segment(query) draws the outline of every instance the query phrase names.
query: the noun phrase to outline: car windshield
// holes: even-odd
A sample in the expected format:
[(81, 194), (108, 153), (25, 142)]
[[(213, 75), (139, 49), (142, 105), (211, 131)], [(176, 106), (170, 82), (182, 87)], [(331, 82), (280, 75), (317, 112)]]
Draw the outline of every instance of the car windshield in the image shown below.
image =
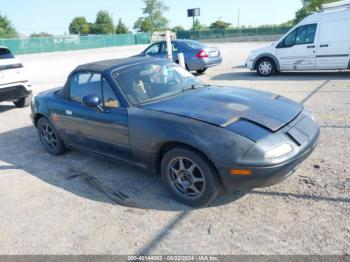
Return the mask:
[(155, 61), (151, 62), (134, 65), (124, 68), (115, 70), (112, 74), (113, 78), (129, 101), (134, 105), (146, 103), (173, 96), (198, 88), (204, 86), (202, 82), (186, 70), (174, 63), (167, 61)]

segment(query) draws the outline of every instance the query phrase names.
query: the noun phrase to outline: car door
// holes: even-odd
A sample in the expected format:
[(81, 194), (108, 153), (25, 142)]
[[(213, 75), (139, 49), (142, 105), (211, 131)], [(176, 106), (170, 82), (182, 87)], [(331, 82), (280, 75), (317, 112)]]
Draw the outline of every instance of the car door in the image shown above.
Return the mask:
[(158, 42), (160, 43), (156, 43), (148, 47), (144, 52), (144, 56), (158, 57), (158, 58), (162, 56), (161, 51), (162, 46), (162, 42)]
[(93, 72), (80, 72), (75, 74), (70, 78), (69, 83), (69, 96), (66, 100), (64, 104), (63, 113), (60, 117), (62, 118), (63, 127), (67, 143), (73, 146), (78, 147), (84, 147), (86, 144), (84, 135), (86, 126), (85, 125), (85, 116), (89, 113), (93, 112), (95, 110), (87, 107), (82, 104), (82, 97), (91, 93), (94, 92), (98, 95), (100, 91), (99, 91), (97, 86), (94, 91), (92, 84), (94, 81)]
[[(181, 51), (180, 52), (180, 47), (176, 42), (172, 42), (171, 44), (172, 48), (172, 53), (173, 61), (178, 61), (178, 55)], [(168, 56), (168, 51), (167, 44), (166, 42), (162, 42), (161, 51), (160, 51), (162, 59), (163, 58), (167, 58)]]
[[(69, 143), (78, 147), (102, 154), (127, 160), (130, 158), (130, 152), (128, 126), (128, 118), (127, 109), (122, 107), (112, 87), (107, 80), (98, 73), (90, 72), (83, 72), (72, 76), (70, 83), (70, 98), (65, 110), (66, 115), (65, 130), (69, 137)], [(101, 97), (101, 105), (100, 109), (87, 107), (82, 102), (82, 97), (93, 94)]]
[(348, 68), (349, 63), (350, 59), (349, 52), (350, 54), (350, 32), (349, 28), (350, 22), (349, 16), (341, 13), (336, 15), (330, 14), (325, 15), (320, 25), (319, 42), (317, 46), (317, 69), (343, 69)]
[(308, 25), (304, 25), (296, 28), (291, 32), (277, 45), (276, 50), (276, 54), (280, 63), (280, 70), (309, 70), (316, 69), (316, 48), (315, 41), (317, 29), (317, 24), (310, 24)]

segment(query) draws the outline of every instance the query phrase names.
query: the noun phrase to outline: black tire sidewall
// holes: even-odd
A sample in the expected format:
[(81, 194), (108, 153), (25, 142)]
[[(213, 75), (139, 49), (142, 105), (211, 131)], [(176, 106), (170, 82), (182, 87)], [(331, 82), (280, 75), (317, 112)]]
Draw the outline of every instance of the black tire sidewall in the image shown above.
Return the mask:
[[(271, 59), (267, 58), (263, 58), (259, 60), (257, 64), (256, 69), (259, 75), (264, 77), (268, 77), (274, 75), (276, 72), (276, 67), (275, 62)], [(271, 64), (272, 68), (270, 73), (266, 75), (267, 74), (263, 74), (259, 71), (259, 67), (261, 63), (263, 63), (264, 62), (269, 62)]]
[[(207, 160), (199, 154), (193, 150), (185, 148), (174, 148), (166, 153), (163, 158), (161, 164), (161, 171), (162, 177), (165, 182), (170, 190), (174, 198), (180, 202), (193, 207), (200, 207), (209, 204), (215, 197), (218, 193), (220, 188), (218, 178), (215, 170)], [(198, 165), (202, 171), (206, 184), (205, 189), (202, 195), (198, 198), (192, 199), (186, 198), (173, 187), (169, 176), (168, 175), (167, 168), (170, 161), (177, 157), (184, 157), (190, 159)]]
[(207, 68), (203, 69), (197, 70), (195, 71), (199, 74), (202, 74), (206, 72)]
[(22, 98), (17, 101), (12, 102), (14, 103), (16, 107), (21, 108), (30, 106), (32, 97), (32, 95), (28, 95), (30, 96), (24, 97)]
[[(58, 135), (56, 130), (54, 127), (47, 118), (43, 117), (42, 117), (38, 120), (37, 127), (39, 138), (42, 144), (49, 154), (56, 156), (63, 154), (66, 150), (66, 148), (64, 144)], [(56, 137), (57, 143), (57, 145), (55, 149), (50, 148), (43, 140), (43, 138), (41, 134), (42, 127), (45, 123), (46, 124), (50, 126), (50, 127), (54, 132)]]

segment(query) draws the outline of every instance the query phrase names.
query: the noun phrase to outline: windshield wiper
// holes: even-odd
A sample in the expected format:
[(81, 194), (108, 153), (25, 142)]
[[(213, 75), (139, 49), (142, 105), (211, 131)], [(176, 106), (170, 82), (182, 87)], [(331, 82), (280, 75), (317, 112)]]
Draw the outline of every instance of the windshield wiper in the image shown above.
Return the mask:
[(212, 85), (206, 84), (199, 84), (193, 83), (195, 84), (191, 84), (191, 85), (186, 87), (182, 89), (182, 93), (183, 92), (190, 90), (194, 90), (199, 88), (211, 86)]

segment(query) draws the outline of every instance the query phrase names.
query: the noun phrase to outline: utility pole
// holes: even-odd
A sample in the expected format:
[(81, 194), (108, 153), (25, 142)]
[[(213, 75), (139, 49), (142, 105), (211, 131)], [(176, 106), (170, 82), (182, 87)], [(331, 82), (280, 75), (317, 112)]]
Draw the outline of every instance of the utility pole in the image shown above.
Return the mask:
[(238, 35), (240, 35), (240, 9), (238, 9), (238, 12), (237, 23)]
[(113, 24), (113, 34), (115, 35), (116, 34), (116, 30), (114, 18), (114, 13), (111, 13)]

